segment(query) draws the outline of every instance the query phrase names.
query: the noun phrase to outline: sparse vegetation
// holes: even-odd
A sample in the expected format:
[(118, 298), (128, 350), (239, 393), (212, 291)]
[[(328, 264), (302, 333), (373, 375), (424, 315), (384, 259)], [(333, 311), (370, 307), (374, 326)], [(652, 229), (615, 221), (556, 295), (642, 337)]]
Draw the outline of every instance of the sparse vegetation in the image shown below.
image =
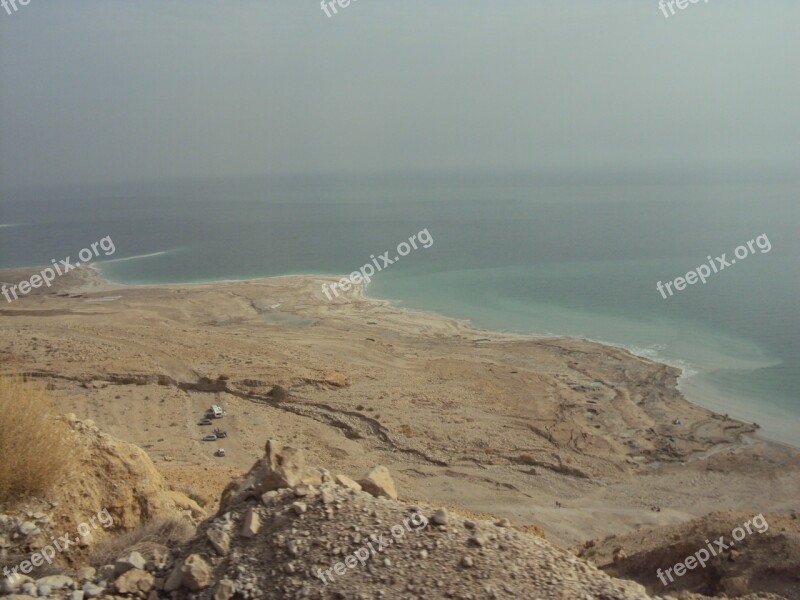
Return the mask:
[(274, 385), (269, 393), (270, 398), (274, 401), (279, 402), (286, 400), (288, 397), (288, 393), (286, 389), (279, 385)]
[(0, 505), (9, 505), (33, 496), (43, 495), (70, 473), (76, 460), (76, 451), (70, 442), (69, 430), (65, 422), (58, 418), (51, 399), (44, 384), (25, 380), (17, 376), (1, 376), (0, 381), (0, 469)]
[(201, 507), (205, 507), (207, 504), (207, 500), (198, 494), (193, 492), (186, 495)]
[(408, 438), (412, 437), (416, 434), (415, 433), (413, 429), (410, 425), (406, 424), (404, 424), (399, 427), (399, 431), (405, 436)]
[(110, 535), (104, 538), (94, 547), (90, 559), (92, 565), (97, 567), (113, 563), (118, 559), (135, 551), (144, 555), (157, 546), (165, 546), (172, 548), (189, 540), (195, 534), (195, 528), (188, 520), (180, 518), (167, 518), (150, 520), (131, 531), (117, 535)]

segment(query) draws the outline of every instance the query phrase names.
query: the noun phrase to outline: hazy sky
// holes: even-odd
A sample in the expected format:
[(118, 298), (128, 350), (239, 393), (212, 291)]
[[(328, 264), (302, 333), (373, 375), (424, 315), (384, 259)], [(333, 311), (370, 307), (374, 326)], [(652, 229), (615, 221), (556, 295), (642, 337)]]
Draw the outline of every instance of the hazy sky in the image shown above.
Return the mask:
[(10, 16), (0, 8), (0, 186), (151, 180), (215, 175), (457, 168), (581, 169), (682, 167), (775, 168), (800, 171), (800, 4), (795, 0), (713, 0), (690, 5), (667, 20), (653, 0), (358, 0), (329, 19), (315, 0), (33, 0)]

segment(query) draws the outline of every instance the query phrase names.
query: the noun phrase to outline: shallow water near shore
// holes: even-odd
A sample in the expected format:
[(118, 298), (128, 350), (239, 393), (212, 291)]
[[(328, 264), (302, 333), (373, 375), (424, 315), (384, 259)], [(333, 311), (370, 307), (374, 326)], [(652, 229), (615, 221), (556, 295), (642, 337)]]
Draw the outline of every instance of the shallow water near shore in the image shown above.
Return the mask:
[[(528, 177), (440, 175), (381, 178), (289, 178), (37, 191), (3, 196), (0, 237), (0, 267), (41, 265), (76, 253), (104, 236), (112, 236), (117, 251), (97, 262), (105, 277), (124, 283), (178, 283), (313, 273), (351, 273), (386, 251), (395, 258), (397, 244), (426, 228), (435, 242), (430, 248), (419, 247), (375, 275), (368, 288), (369, 296), (398, 301), (399, 305), (470, 320), (477, 327), (531, 334), (576, 336), (624, 346), (635, 352), (685, 369), (681, 385), (688, 398), (722, 413), (760, 423), (766, 435), (800, 446), (800, 312), (796, 298), (800, 296), (798, 184), (779, 184), (542, 182)], [(735, 247), (766, 233), (772, 246), (768, 253), (759, 250), (723, 271), (664, 300), (656, 290), (656, 282), (672, 280), (725, 251), (730, 259)]]

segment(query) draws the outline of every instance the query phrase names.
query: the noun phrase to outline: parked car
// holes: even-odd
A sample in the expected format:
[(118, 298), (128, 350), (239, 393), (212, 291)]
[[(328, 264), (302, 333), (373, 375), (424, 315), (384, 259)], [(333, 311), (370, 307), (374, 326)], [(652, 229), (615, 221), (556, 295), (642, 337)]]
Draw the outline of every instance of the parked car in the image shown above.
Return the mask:
[(223, 439), (221, 438), (226, 438), (228, 435), (226, 431), (218, 429), (214, 429), (214, 433), (218, 438)]
[(198, 422), (198, 425), (203, 426), (211, 425), (212, 424), (212, 420), (208, 418), (204, 418)]
[(217, 440), (217, 436), (214, 434), (208, 434), (210, 435), (206, 435), (203, 439), (203, 441), (212, 442)]
[(221, 448), (217, 450), (215, 454), (218, 457), (225, 457), (225, 450)]
[(224, 416), (224, 412), (222, 408), (218, 405), (212, 405), (211, 408), (211, 412), (214, 418), (221, 418)]

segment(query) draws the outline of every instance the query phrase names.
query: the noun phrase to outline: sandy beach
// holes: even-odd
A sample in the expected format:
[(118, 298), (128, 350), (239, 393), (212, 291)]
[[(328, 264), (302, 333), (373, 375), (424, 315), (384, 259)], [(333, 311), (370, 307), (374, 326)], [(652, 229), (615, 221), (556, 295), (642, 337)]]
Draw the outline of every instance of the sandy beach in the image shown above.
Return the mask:
[[(515, 524), (539, 526), (556, 545), (576, 548), (586, 540), (685, 521), (723, 508), (755, 513), (788, 511), (800, 493), (800, 454), (796, 449), (758, 437), (752, 424), (736, 421), (687, 402), (677, 388), (678, 370), (609, 346), (570, 338), (534, 338), (476, 330), (467, 323), (428, 313), (402, 310), (357, 291), (329, 303), (319, 285), (335, 277), (302, 276), (190, 285), (124, 286), (105, 281), (92, 269), (80, 269), (60, 278), (55, 285), (0, 307), (0, 357), (3, 373), (23, 372), (48, 381), (62, 411), (95, 421), (106, 432), (144, 448), (176, 488), (212, 501), (232, 475), (251, 466), (269, 437), (304, 449), (312, 461), (356, 474), (380, 463), (389, 466), (407, 500), (449, 505), (465, 512), (507, 517)], [(197, 424), (211, 404), (221, 404), (228, 414), (220, 422), (230, 436), (216, 443), (200, 441), (213, 428)], [(32, 268), (0, 271), (1, 280), (14, 283), (36, 271)], [(289, 391), (288, 399), (277, 401), (269, 394), (276, 384)], [(219, 446), (226, 450), (225, 459), (213, 456)]]

